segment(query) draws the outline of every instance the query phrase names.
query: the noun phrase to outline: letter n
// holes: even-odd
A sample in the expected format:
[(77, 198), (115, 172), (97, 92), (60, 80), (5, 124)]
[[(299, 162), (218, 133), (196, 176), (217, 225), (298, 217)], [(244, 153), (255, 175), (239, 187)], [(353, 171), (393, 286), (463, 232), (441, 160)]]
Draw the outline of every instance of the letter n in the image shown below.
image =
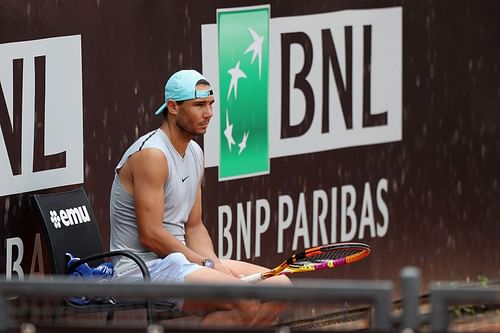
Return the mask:
[(329, 132), (329, 101), (330, 97), (329, 80), (329, 68), (331, 64), (339, 98), (344, 118), (345, 124), (347, 129), (352, 129), (352, 60), (353, 56), (352, 45), (352, 27), (347, 25), (344, 29), (345, 41), (345, 80), (343, 80), (338, 59), (337, 52), (331, 33), (330, 29), (322, 29), (323, 66), (322, 72), (323, 80), (323, 94), (322, 117), (322, 133)]
[(10, 118), (7, 105), (1, 83), (0, 86), (0, 125), (3, 135), (5, 144), (13, 175), (17, 175), (21, 174), (21, 156), (22, 134), (22, 93), (23, 81), (23, 59), (13, 59), (13, 94), (12, 98), (13, 102), (12, 108), (12, 122)]

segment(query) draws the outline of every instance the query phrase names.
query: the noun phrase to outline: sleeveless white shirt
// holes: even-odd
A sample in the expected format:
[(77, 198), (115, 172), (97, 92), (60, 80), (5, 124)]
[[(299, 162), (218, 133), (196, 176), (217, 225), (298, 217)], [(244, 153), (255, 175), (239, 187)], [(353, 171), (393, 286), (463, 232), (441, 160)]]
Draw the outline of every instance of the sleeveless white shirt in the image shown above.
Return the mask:
[[(169, 175), (164, 187), (164, 206), (163, 227), (180, 241), (185, 243), (184, 233), (184, 226), (192, 209), (203, 173), (203, 154), (199, 145), (194, 141), (189, 142), (184, 156), (180, 155), (171, 143), (169, 139), (160, 128), (144, 135), (129, 147), (116, 167), (115, 171), (121, 169), (133, 153), (146, 149), (157, 149), (162, 151), (167, 159)], [(121, 184), (118, 173), (116, 173), (112, 184), (110, 202), (110, 224), (111, 228), (110, 241), (110, 250), (128, 249), (138, 255), (146, 262), (159, 258), (155, 253), (143, 247), (139, 241), (135, 212), (134, 197), (125, 191)], [(114, 268), (118, 274), (136, 267), (136, 266), (129, 258), (121, 257), (114, 259)]]

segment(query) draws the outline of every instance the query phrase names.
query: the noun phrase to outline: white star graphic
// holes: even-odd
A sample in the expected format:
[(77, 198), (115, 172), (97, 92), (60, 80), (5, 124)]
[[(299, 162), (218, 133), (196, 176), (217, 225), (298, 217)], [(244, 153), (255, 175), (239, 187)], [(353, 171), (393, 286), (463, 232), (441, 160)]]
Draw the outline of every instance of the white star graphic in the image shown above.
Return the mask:
[(224, 134), (227, 140), (228, 144), (229, 151), (231, 151), (231, 146), (234, 144), (236, 144), (233, 138), (232, 134), (233, 124), (230, 124), (229, 120), (228, 111), (227, 109), (226, 111), (226, 127), (224, 130)]
[(238, 154), (241, 154), (244, 149), (246, 148), (246, 144), (249, 134), (248, 130), (247, 132), (244, 133), (241, 143), (239, 145), (240, 149)]
[(235, 67), (228, 70), (228, 72), (231, 76), (231, 79), (227, 98), (228, 100), (230, 96), (233, 89), (234, 88), (235, 99), (237, 96), (237, 92), (238, 80), (241, 78), (245, 78), (247, 77), (245, 73), (239, 68), (240, 64), (240, 61), (238, 61)]
[(251, 63), (252, 65), (255, 59), (257, 55), (259, 59), (259, 78), (261, 77), (262, 55), (262, 46), (264, 38), (263, 36), (259, 36), (255, 31), (250, 28), (248, 28), (248, 30), (252, 36), (253, 40), (252, 44), (246, 49), (245, 54), (251, 51), (253, 51), (252, 56)]

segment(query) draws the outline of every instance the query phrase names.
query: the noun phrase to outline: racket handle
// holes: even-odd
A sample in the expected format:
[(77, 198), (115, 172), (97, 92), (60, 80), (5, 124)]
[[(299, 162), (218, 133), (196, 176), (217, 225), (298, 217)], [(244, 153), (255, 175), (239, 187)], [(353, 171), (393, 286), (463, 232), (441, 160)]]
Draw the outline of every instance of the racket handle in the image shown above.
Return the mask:
[(247, 282), (252, 283), (256, 283), (261, 281), (264, 280), (262, 276), (262, 273), (256, 273), (254, 274), (248, 275), (241, 278), (241, 280)]

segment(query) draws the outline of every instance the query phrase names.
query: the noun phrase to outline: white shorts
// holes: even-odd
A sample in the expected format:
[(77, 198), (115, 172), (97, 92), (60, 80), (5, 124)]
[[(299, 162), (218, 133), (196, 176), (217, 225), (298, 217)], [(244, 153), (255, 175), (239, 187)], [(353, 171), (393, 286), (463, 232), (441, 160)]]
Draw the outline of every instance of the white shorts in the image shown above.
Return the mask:
[[(202, 266), (189, 262), (183, 253), (172, 253), (167, 256), (149, 261), (146, 264), (149, 270), (152, 282), (159, 283), (184, 283), (186, 276), (199, 269), (203, 267)], [(139, 282), (143, 281), (143, 275), (138, 267), (120, 274), (115, 275), (113, 279), (120, 281), (135, 282)], [(168, 299), (160, 301), (154, 300), (154, 304), (159, 306), (162, 310), (166, 308), (174, 310), (181, 310), (184, 302), (182, 299)]]

